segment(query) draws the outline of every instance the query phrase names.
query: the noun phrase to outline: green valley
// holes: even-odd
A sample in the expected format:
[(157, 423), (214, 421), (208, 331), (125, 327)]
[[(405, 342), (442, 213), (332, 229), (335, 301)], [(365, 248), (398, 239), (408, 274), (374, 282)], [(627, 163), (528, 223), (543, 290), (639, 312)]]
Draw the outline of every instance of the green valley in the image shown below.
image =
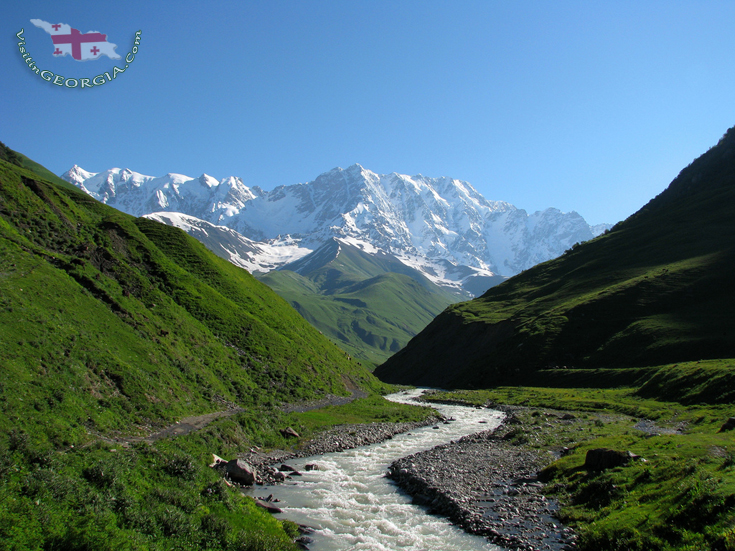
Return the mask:
[(465, 295), (437, 286), (416, 270), (407, 266), (388, 254), (367, 254), (357, 247), (331, 238), (327, 243), (309, 255), (283, 268), (258, 277), (291, 303), (298, 312), (325, 335), (353, 356), (371, 364), (380, 364), (399, 350), (437, 315), (449, 305), (463, 299)]

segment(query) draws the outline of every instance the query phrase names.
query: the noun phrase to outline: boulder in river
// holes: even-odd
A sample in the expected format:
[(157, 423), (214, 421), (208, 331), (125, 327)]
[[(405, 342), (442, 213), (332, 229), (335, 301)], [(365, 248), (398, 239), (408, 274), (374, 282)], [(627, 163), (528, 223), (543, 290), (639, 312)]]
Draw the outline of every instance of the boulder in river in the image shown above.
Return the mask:
[(256, 505), (266, 510), (271, 513), (276, 514), (281, 513), (284, 511), (278, 507), (260, 499), (255, 499)]

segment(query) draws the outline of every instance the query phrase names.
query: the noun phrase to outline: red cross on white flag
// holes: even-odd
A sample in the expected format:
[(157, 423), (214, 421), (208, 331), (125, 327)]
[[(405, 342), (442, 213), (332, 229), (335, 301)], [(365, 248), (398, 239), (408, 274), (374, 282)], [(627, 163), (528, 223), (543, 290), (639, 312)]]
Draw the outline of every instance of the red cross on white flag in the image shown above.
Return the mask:
[(69, 24), (59, 23), (52, 24), (38, 19), (32, 19), (31, 22), (37, 27), (41, 28), (51, 35), (54, 48), (52, 53), (56, 57), (61, 57), (69, 55), (75, 60), (79, 61), (94, 60), (106, 55), (112, 59), (121, 59), (115, 51), (116, 45), (107, 41), (107, 35), (94, 31), (82, 34), (79, 30), (72, 28)]

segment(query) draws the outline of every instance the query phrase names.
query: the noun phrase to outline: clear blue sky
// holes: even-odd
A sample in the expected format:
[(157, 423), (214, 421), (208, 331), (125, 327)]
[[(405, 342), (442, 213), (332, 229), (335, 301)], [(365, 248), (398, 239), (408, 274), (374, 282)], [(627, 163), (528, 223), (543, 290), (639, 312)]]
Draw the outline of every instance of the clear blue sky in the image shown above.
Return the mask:
[[(175, 171), (195, 177), (205, 172), (217, 178), (233, 175), (268, 190), (278, 185), (309, 181), (333, 167), (358, 163), (376, 172), (449, 176), (469, 181), (489, 199), (508, 201), (530, 212), (552, 206), (581, 213), (590, 223), (615, 222), (631, 214), (663, 189), (684, 166), (715, 143), (735, 121), (735, 1), (442, 1), (430, 0), (166, 2), (44, 1), (5, 2), (0, 11), (0, 140), (60, 174), (75, 164), (94, 172), (118, 166), (156, 176)], [(29, 50), (40, 68), (68, 77), (94, 76), (124, 64), (106, 59), (82, 62), (52, 56), (50, 36), (29, 22), (33, 18), (66, 23), (80, 30), (105, 32), (123, 56), (131, 50), (134, 31), (143, 30), (139, 52), (127, 71), (101, 87), (83, 90), (59, 88), (40, 79), (22, 61), (14, 35), (23, 28)]]

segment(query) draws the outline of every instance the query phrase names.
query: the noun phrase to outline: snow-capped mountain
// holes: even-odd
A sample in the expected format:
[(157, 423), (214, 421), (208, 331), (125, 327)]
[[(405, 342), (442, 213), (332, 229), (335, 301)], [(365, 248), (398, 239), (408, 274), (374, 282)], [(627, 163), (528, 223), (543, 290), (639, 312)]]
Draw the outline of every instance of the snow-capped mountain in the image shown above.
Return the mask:
[(278, 187), (267, 193), (257, 186), (247, 187), (240, 178), (229, 177), (219, 181), (207, 175), (194, 178), (172, 173), (161, 177), (152, 177), (117, 168), (94, 174), (75, 166), (61, 177), (99, 200), (137, 217), (153, 213), (162, 221), (190, 230), (196, 226), (202, 231), (215, 231), (191, 220), (162, 213), (181, 213), (237, 232), (252, 242), (252, 248), (243, 266), (266, 271), (295, 260), (314, 250), (333, 237), (368, 251), (379, 250), (393, 255), (439, 284), (460, 287), (467, 277), (500, 275), (511, 276), (540, 262), (556, 257), (576, 243), (588, 240), (607, 229), (605, 225), (592, 227), (576, 212), (564, 213), (552, 208), (530, 214), (506, 202), (487, 200), (467, 182), (445, 177), (435, 178), (397, 174), (379, 175), (356, 164), (346, 169), (336, 168), (319, 176), (313, 182)]

